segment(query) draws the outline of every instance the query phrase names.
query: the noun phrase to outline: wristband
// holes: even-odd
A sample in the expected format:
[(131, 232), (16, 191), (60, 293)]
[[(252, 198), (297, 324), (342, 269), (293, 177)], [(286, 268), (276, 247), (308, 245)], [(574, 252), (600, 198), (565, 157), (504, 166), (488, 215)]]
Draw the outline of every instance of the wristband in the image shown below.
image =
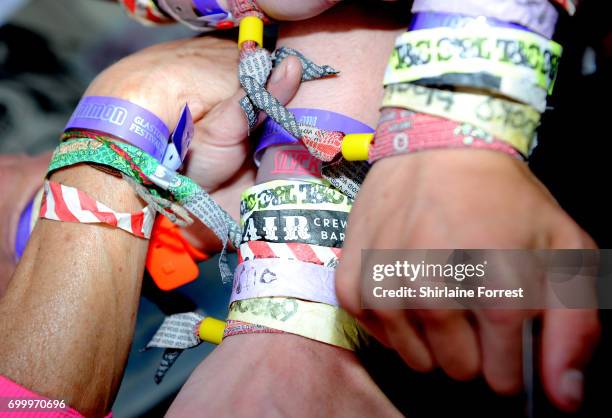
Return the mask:
[(40, 211), (40, 218), (45, 219), (66, 222), (94, 224), (95, 223), (103, 223), (123, 230), (137, 237), (149, 239), (153, 225), (155, 214), (148, 206), (138, 213), (119, 213), (96, 201), (88, 195), (78, 189), (46, 180), (44, 186), (44, 195)]
[(253, 186), (242, 193), (240, 211), (242, 220), (248, 218), (255, 212), (265, 210), (311, 209), (322, 210), (349, 212), (353, 204), (353, 199), (348, 198), (340, 192), (320, 182), (315, 182), (291, 180), (276, 180)]
[(272, 298), (261, 298), (238, 301), (231, 303), (227, 320), (236, 320), (271, 328), (340, 347), (353, 351), (359, 344), (360, 336), (362, 332), (353, 318), (343, 309), (320, 303), (304, 301), (298, 299), (276, 297)]
[(576, 9), (580, 2), (580, 0), (550, 0), (558, 4), (571, 15), (575, 15)]
[(124, 8), (129, 16), (141, 23), (147, 25), (155, 25), (173, 23), (174, 21), (160, 10), (154, 0), (119, 0), (120, 3)]
[(497, 139), (483, 130), (470, 125), (428, 115), (395, 108), (386, 108), (382, 110), (381, 119), (367, 157), (371, 163), (390, 156), (407, 154), (426, 150), (439, 149), (461, 148), (484, 149), (502, 152), (517, 158), (521, 158), (520, 154), (506, 142)]
[(252, 324), (240, 321), (228, 320), (223, 334), (223, 339), (236, 335), (251, 334), (284, 334), (285, 332), (278, 330), (259, 325)]
[(546, 94), (552, 92), (562, 50), (560, 45), (534, 34), (519, 30), (500, 28), (491, 28), (480, 33), (462, 29), (437, 28), (405, 33), (398, 38), (386, 71), (384, 85), (417, 81), (421, 84), (434, 85), (438, 84), (457, 85), (491, 90), (530, 105), (543, 112), (546, 106)]
[(248, 260), (263, 259), (281, 259), (305, 262), (332, 268), (336, 268), (342, 249), (309, 244), (289, 243), (272, 243), (261, 241), (251, 241), (246, 243), (241, 244), (238, 250), (238, 264)]
[(230, 304), (236, 301), (264, 297), (291, 297), (309, 301), (323, 303), (334, 306), (338, 306), (335, 290), (335, 269), (299, 261), (276, 259), (257, 259), (255, 260), (247, 260), (238, 266), (234, 274), (234, 279)]
[(255, 17), (262, 20), (266, 20), (268, 18), (265, 14), (257, 4), (256, 0), (227, 0), (228, 6), (229, 8), (236, 17), (236, 18), (241, 20), (247, 17)]
[(499, 0), (488, 0), (484, 1), (478, 0), (446, 1), (448, 0), (415, 0), (412, 9), (412, 13), (429, 12), (435, 12), (452, 13), (473, 16), (485, 16), (499, 20), (517, 23), (527, 28), (548, 38), (552, 38), (558, 18), (558, 13), (554, 6), (547, 0), (532, 0), (520, 3), (515, 1)]
[(484, 16), (471, 16), (462, 14), (438, 12), (433, 12), (420, 12), (413, 15), (408, 31), (428, 29), (433, 29), (443, 27), (461, 29), (466, 29), (476, 31), (486, 29), (493, 27), (506, 28), (530, 31), (530, 29), (522, 25), (504, 20), (497, 19)]
[(193, 30), (202, 32), (206, 32), (221, 29), (231, 29), (237, 25), (237, 20), (233, 17), (231, 13), (226, 11), (221, 8), (216, 0), (158, 0), (160, 8), (169, 15), (173, 17), (176, 21), (181, 23)]
[(102, 137), (97, 139), (86, 138), (67, 141), (60, 144), (53, 154), (49, 169), (49, 173), (55, 170), (83, 162), (96, 163), (112, 167), (142, 183), (147, 183), (152, 193), (158, 193), (158, 188), (171, 194), (179, 204), (212, 230), (224, 245), (220, 256), (219, 265), (222, 277), (226, 282), (232, 279), (225, 253), (227, 242), (231, 241), (237, 249), (240, 244), (241, 230), (237, 223), (199, 186), (190, 179), (168, 169), (149, 155), (133, 146), (125, 143), (115, 143)]
[(183, 109), (175, 130), (171, 137), (168, 128), (156, 115), (144, 108), (126, 100), (103, 96), (87, 96), (82, 99), (65, 127), (66, 131), (76, 129), (94, 130), (123, 140), (139, 148), (150, 155), (158, 161), (173, 170), (177, 170), (186, 156), (193, 134), (194, 129), (191, 114), (187, 105)]
[(43, 196), (44, 192), (44, 188), (40, 188), (35, 195), (22, 212), (19, 219), (16, 233), (15, 246), (15, 261), (17, 262), (22, 257), (30, 237), (32, 231), (38, 219)]
[(336, 160), (322, 165), (322, 175), (332, 186), (340, 191), (348, 197), (352, 199), (356, 198), (362, 184), (370, 168), (370, 164), (366, 161), (348, 161), (341, 158)]
[(497, 138), (506, 142), (526, 157), (530, 154), (535, 133), (540, 121), (540, 114), (530, 107), (485, 95), (455, 92), (429, 88), (412, 84), (404, 83), (386, 87), (382, 107), (404, 108), (419, 112), (470, 124), (484, 130)]
[(277, 180), (286, 180), (321, 181), (321, 161), (317, 159), (301, 144), (298, 143), (294, 145), (287, 145), (273, 146), (266, 149), (262, 156), (260, 161), (256, 179), (256, 183), (259, 184)]
[[(371, 127), (347, 116), (334, 112), (317, 109), (301, 108), (288, 109), (294, 116), (300, 126), (309, 127), (313, 127), (329, 131), (341, 132), (346, 134), (372, 132), (373, 130)], [(293, 136), (271, 118), (267, 118), (263, 125), (262, 131), (254, 156), (255, 161), (259, 166), (264, 150), (272, 145), (296, 144), (300, 141)]]
[(242, 243), (253, 241), (262, 241), (276, 243), (292, 243), (311, 244), (332, 247), (342, 247), (345, 237), (345, 232), (348, 216), (347, 212), (336, 211), (300, 209), (298, 210), (270, 210), (256, 211), (246, 218), (242, 218), (241, 223), (244, 227), (243, 231)]

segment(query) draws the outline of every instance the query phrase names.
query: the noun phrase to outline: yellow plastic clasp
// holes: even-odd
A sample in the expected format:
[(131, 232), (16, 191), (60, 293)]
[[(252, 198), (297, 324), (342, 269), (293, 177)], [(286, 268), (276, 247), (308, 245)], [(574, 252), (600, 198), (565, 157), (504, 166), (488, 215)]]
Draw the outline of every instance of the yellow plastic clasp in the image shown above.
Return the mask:
[(223, 338), (224, 330), (227, 322), (211, 317), (205, 317), (201, 322), (199, 328), (199, 336), (201, 340), (215, 344), (220, 344)]
[(263, 47), (263, 42), (264, 24), (263, 20), (255, 16), (247, 16), (240, 21), (239, 30), (238, 47), (241, 48), (242, 44), (247, 41), (253, 41), (257, 43), (259, 47)]
[(369, 133), (365, 134), (346, 134), (341, 145), (341, 151), (344, 158), (349, 161), (364, 161), (368, 160), (370, 145), (374, 137), (374, 133)]

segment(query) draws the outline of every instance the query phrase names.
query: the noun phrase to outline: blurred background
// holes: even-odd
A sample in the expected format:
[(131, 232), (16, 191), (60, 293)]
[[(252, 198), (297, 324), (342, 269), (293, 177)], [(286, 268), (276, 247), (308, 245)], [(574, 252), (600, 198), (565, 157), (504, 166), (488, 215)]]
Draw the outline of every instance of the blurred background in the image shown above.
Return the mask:
[[(117, 60), (147, 46), (169, 40), (193, 36), (192, 32), (179, 26), (148, 28), (131, 21), (117, 4), (99, 0), (0, 0), (0, 154), (20, 153), (37, 154), (54, 147), (65, 124), (84, 90), (95, 75)], [(612, 120), (609, 103), (612, 84), (612, 2), (605, 0), (585, 0), (584, 6), (573, 19), (563, 19), (557, 39), (566, 47), (555, 95), (550, 103), (553, 109), (546, 114), (539, 138), (540, 145), (531, 162), (531, 167), (575, 220), (593, 236), (602, 248), (612, 248), (612, 231), (610, 227), (611, 201), (607, 196), (612, 178), (609, 159), (612, 154), (612, 139), (607, 127)], [(173, 292), (163, 294), (146, 278), (139, 310), (135, 337), (123, 383), (113, 410), (115, 418), (162, 416), (191, 371), (214, 347), (206, 343), (183, 354), (159, 386), (154, 383), (153, 376), (162, 354), (160, 349), (141, 351), (167, 314), (196, 310), (223, 319), (231, 288), (222, 285), (215, 259), (202, 265), (200, 279)], [(397, 357), (374, 344), (362, 356), (372, 375), (401, 410), (413, 417), (445, 416), (496, 417), (520, 417), (525, 415), (525, 397), (501, 398), (490, 392), (482, 380), (466, 383), (452, 382), (439, 372), (424, 376), (409, 371)], [(603, 310), (604, 338), (587, 375), (586, 404), (578, 417), (612, 417), (608, 393), (612, 376), (610, 314)], [(550, 407), (541, 390), (536, 390), (535, 417), (563, 417)]]

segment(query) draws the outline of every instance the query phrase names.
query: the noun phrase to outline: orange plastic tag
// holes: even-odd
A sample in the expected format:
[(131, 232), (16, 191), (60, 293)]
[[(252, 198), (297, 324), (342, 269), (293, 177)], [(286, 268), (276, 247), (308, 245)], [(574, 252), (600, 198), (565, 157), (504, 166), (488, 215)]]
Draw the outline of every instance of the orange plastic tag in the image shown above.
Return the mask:
[(166, 291), (172, 290), (195, 280), (199, 274), (199, 268), (196, 261), (204, 261), (210, 257), (190, 245), (182, 235), (180, 229), (165, 217), (160, 215), (156, 219), (151, 237), (146, 263), (147, 268), (154, 281), (159, 288)]

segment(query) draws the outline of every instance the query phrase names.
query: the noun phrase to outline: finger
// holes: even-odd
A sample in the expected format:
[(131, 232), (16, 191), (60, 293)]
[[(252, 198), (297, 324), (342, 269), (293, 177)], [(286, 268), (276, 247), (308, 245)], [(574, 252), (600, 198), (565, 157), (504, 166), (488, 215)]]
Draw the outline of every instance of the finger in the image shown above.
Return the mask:
[(542, 343), (542, 374), (544, 387), (546, 392), (553, 403), (565, 412), (573, 412), (578, 409), (583, 399), (584, 383), (583, 369), (591, 357), (600, 335), (600, 326), (597, 311), (593, 310), (569, 310), (559, 309), (546, 311), (543, 320)]
[[(201, 186), (207, 189), (218, 186), (214, 180), (218, 178), (230, 178), (245, 163), (245, 159), (250, 155), (251, 145), (248, 140), (249, 134), (248, 122), (239, 103), (245, 94), (241, 88), (233, 96), (217, 105), (202, 119), (196, 124), (194, 140), (190, 148), (191, 155), (198, 155), (195, 167), (191, 162), (187, 166), (187, 175), (198, 174)], [(286, 104), (295, 95), (301, 81), (301, 64), (297, 58), (291, 57), (282, 62), (273, 72), (268, 87), (271, 94), (276, 96), (282, 104)], [(215, 173), (206, 173), (207, 167), (215, 167)], [(213, 184), (206, 183), (207, 180), (211, 180)], [(227, 162), (219, 165), (219, 161)]]
[(451, 378), (463, 381), (472, 379), (480, 373), (480, 350), (477, 336), (464, 311), (456, 310), (428, 310), (419, 312), (419, 316), (423, 322), (426, 338), (436, 362)]
[(339, 3), (341, 0), (302, 0), (298, 2), (289, 2), (285, 0), (259, 0), (258, 4), (265, 13), (272, 18), (278, 20), (290, 21), (295, 20), (304, 20), (315, 16), (321, 13)]
[(505, 395), (513, 395), (520, 391), (522, 384), (522, 321), (526, 315), (520, 311), (490, 310), (477, 313), (482, 357), (482, 368), (485, 379), (495, 392)]
[(387, 340), (393, 349), (395, 349), (406, 364), (416, 371), (423, 372), (431, 371), (435, 365), (433, 357), (424, 339), (420, 336), (416, 327), (412, 322), (408, 312), (404, 310), (377, 310), (376, 314), (379, 320), (384, 326)]
[[(249, 133), (248, 122), (239, 102), (245, 95), (244, 90), (240, 89), (233, 96), (214, 107), (201, 122), (202, 131), (200, 140), (208, 144), (222, 146), (230, 146), (244, 141)], [(296, 93), (301, 82), (302, 68), (298, 59), (294, 57), (289, 57), (273, 70), (267, 87), (269, 92), (278, 99), (280, 103), (284, 105), (290, 101)], [(259, 123), (264, 120), (265, 116), (260, 118)]]
[(598, 247), (594, 240), (568, 215), (564, 211), (561, 215), (551, 220), (550, 230), (554, 231), (550, 244), (552, 249), (597, 249)]
[(353, 211), (349, 216), (349, 221), (346, 228), (346, 237), (335, 275), (336, 292), (340, 305), (351, 314), (356, 317), (360, 317), (362, 313), (361, 304), (361, 282), (360, 271), (363, 260), (361, 246), (369, 241), (370, 236), (364, 236), (362, 224), (363, 219), (359, 214), (359, 208), (353, 207)]

